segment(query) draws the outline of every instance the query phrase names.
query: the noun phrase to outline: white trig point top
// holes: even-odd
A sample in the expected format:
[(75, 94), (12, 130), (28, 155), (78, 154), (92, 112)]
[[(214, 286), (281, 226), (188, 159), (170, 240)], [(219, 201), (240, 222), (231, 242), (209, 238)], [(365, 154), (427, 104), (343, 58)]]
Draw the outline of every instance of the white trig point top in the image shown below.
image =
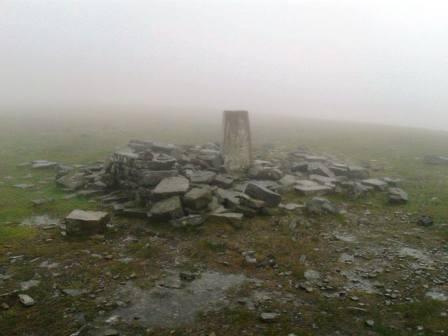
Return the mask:
[(222, 149), (224, 161), (224, 166), (229, 173), (241, 173), (245, 171), (250, 167), (252, 160), (251, 135), (248, 111), (224, 111), (223, 116), (223, 120), (224, 136)]

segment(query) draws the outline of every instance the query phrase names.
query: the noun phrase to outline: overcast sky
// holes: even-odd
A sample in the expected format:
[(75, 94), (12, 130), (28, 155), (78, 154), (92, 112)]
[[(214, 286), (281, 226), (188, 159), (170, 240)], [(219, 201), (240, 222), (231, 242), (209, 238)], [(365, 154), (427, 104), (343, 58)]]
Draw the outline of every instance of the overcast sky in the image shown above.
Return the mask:
[(448, 1), (442, 0), (188, 0), (0, 0), (0, 104), (27, 108), (42, 105), (146, 104), (156, 106), (195, 107), (220, 111), (226, 109), (247, 109), (253, 113), (294, 114), (299, 116), (376, 122), (448, 129)]

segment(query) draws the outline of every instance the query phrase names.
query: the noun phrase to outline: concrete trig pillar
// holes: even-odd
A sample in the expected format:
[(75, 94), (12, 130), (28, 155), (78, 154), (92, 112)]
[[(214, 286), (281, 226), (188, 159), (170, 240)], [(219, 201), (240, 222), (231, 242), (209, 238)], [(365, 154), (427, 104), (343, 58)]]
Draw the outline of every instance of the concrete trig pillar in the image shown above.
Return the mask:
[(229, 173), (241, 173), (245, 171), (250, 167), (252, 160), (251, 135), (248, 111), (224, 111), (223, 116), (224, 137), (222, 150), (224, 161), (224, 166)]

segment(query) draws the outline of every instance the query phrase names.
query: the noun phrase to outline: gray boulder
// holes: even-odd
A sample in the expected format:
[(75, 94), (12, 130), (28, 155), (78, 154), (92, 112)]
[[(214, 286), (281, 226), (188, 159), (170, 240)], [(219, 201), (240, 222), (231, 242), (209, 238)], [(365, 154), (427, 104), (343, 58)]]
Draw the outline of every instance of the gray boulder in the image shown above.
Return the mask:
[(334, 179), (335, 175), (327, 166), (320, 162), (313, 162), (308, 165), (308, 172), (311, 174), (329, 177)]
[(58, 185), (71, 190), (73, 191), (78, 190), (84, 187), (87, 183), (88, 182), (85, 175), (82, 173), (75, 170), (57, 179), (56, 182)]
[(347, 175), (349, 178), (358, 179), (366, 179), (369, 177), (369, 173), (367, 169), (359, 166), (349, 166)]
[(194, 188), (185, 194), (183, 199), (186, 207), (193, 210), (201, 210), (207, 208), (208, 204), (211, 202), (212, 198), (212, 193), (209, 187), (204, 187), (202, 188)]
[(244, 193), (253, 198), (259, 200), (264, 201), (268, 207), (275, 207), (279, 205), (281, 201), (281, 195), (277, 193), (272, 191), (266, 187), (254, 182), (249, 182), (246, 187)]
[(256, 179), (267, 180), (275, 180), (275, 181), (279, 180), (284, 176), (283, 172), (279, 169), (274, 167), (254, 166), (250, 168), (248, 173), (250, 178)]
[(171, 177), (178, 175), (178, 172), (175, 170), (157, 170), (159, 171), (143, 170), (139, 178), (139, 184), (143, 186), (149, 186), (147, 187), (155, 186), (163, 180), (164, 178)]
[(184, 216), (184, 212), (182, 206), (181, 201), (179, 196), (175, 196), (156, 202), (152, 207), (148, 215), (148, 216), (155, 219), (170, 220), (180, 218)]
[(389, 199), (389, 203), (394, 204), (403, 204), (407, 203), (409, 199), (408, 195), (405, 191), (400, 188), (389, 188), (389, 192), (388, 195)]
[(194, 172), (189, 176), (191, 183), (196, 184), (209, 184), (215, 179), (216, 173), (215, 173), (211, 171), (198, 171)]
[(306, 203), (306, 209), (309, 213), (318, 215), (327, 214), (337, 214), (338, 210), (336, 206), (331, 202), (328, 199), (320, 197), (315, 197)]
[(230, 188), (234, 182), (234, 180), (231, 176), (227, 175), (219, 174), (220, 175), (216, 175), (216, 176), (212, 182), (212, 184), (222, 188)]
[(378, 179), (364, 179), (366, 180), (362, 180), (362, 184), (366, 185), (367, 186), (372, 187), (380, 191), (384, 191), (387, 189), (388, 185), (385, 181)]
[(67, 235), (71, 236), (80, 235), (86, 235), (102, 233), (106, 230), (106, 224), (110, 221), (110, 217), (107, 212), (97, 211), (85, 211), (76, 209), (72, 211), (65, 219), (65, 228)]
[(175, 176), (173, 177), (168, 177), (163, 179), (156, 187), (152, 192), (153, 198), (160, 199), (167, 198), (176, 195), (180, 195), (185, 194), (188, 190), (190, 186), (189, 180), (182, 176)]

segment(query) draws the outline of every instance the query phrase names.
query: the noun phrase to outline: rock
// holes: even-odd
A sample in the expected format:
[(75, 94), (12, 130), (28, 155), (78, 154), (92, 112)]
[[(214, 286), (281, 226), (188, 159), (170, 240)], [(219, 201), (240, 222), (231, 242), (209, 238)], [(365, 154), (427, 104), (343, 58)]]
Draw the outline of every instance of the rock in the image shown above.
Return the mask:
[(304, 208), (304, 205), (302, 205), (295, 203), (289, 203), (285, 204), (281, 204), (278, 206), (288, 211), (295, 211), (293, 210)]
[(242, 221), (244, 216), (242, 213), (226, 212), (215, 212), (210, 215), (211, 217), (212, 218), (225, 219), (231, 223), (233, 224), (237, 224), (241, 222)]
[(218, 189), (216, 192), (216, 196), (218, 197), (218, 201), (224, 205), (224, 206), (229, 208), (232, 209), (236, 209), (240, 204), (240, 199), (239, 197), (242, 193), (232, 190)]
[(197, 274), (189, 272), (180, 272), (179, 274), (179, 278), (183, 281), (185, 281), (190, 282), (195, 280), (197, 276)]
[(373, 320), (366, 320), (365, 322), (368, 327), (374, 327), (375, 324)]
[(88, 293), (88, 291), (83, 289), (62, 289), (62, 291), (65, 295), (73, 297), (78, 297), (87, 293)]
[(424, 162), (427, 164), (436, 165), (448, 165), (448, 157), (444, 156), (430, 155), (426, 155), (424, 158)]
[(304, 173), (308, 172), (308, 163), (306, 162), (297, 162), (299, 163), (294, 163), (291, 167), (291, 171), (296, 173), (299, 172)]
[(283, 177), (283, 173), (280, 169), (273, 167), (252, 166), (249, 170), (249, 177), (254, 179), (269, 180), (279, 180)]
[(21, 304), (26, 307), (30, 307), (34, 305), (35, 305), (35, 301), (31, 296), (24, 294), (19, 294), (18, 297)]
[(159, 219), (170, 220), (180, 218), (184, 216), (184, 212), (182, 206), (181, 201), (179, 196), (174, 196), (167, 199), (162, 200), (157, 202), (153, 205), (149, 214), (152, 218)]
[(38, 280), (30, 280), (28, 281), (20, 282), (20, 287), (22, 291), (26, 291), (30, 289), (31, 288), (38, 286), (40, 283), (40, 281)]
[(306, 280), (311, 281), (315, 281), (320, 279), (320, 273), (314, 270), (307, 270), (304, 272), (304, 276)]
[(283, 186), (281, 187), (287, 188), (291, 187), (296, 183), (297, 179), (295, 176), (291, 175), (284, 175), (279, 181), (279, 183)]
[(244, 193), (255, 199), (261, 200), (265, 202), (268, 207), (275, 207), (279, 205), (281, 201), (281, 195), (272, 191), (265, 187), (261, 185), (254, 182), (249, 182), (251, 183), (248, 183), (245, 189)]
[(207, 208), (208, 204), (210, 203), (212, 198), (212, 194), (210, 188), (208, 187), (205, 187), (201, 188), (194, 188), (185, 194), (183, 200), (186, 207), (193, 210), (201, 210)]
[(389, 193), (388, 195), (389, 199), (389, 203), (394, 204), (404, 204), (408, 202), (408, 195), (405, 191), (400, 188), (395, 188), (397, 187), (393, 188), (389, 188)]
[(141, 174), (139, 180), (139, 184), (143, 186), (151, 186), (149, 187), (155, 186), (161, 182), (164, 178), (173, 177), (179, 174), (176, 170), (160, 170), (156, 171), (150, 170), (144, 170)]
[(420, 216), (417, 222), (418, 225), (427, 227), (433, 225), (434, 223), (433, 218), (431, 216), (423, 215), (421, 216)]
[(67, 235), (89, 235), (94, 234), (101, 233), (105, 232), (107, 223), (110, 221), (110, 217), (107, 212), (97, 211), (85, 211), (76, 209), (72, 211), (65, 219), (65, 223), (66, 231)]
[(57, 178), (56, 183), (61, 186), (68, 189), (73, 190), (73, 191), (81, 189), (87, 182), (87, 180), (84, 174), (78, 171), (74, 170), (61, 177)]
[(40, 169), (55, 168), (58, 164), (58, 163), (45, 160), (36, 160), (31, 162), (31, 167), (34, 169)]
[(431, 290), (426, 293), (425, 296), (433, 300), (437, 301), (444, 302), (448, 301), (448, 296), (445, 294), (437, 290)]
[(226, 188), (230, 188), (234, 182), (234, 180), (231, 176), (227, 175), (218, 174), (212, 182), (212, 184), (219, 186), (217, 187)]
[(45, 205), (48, 204), (55, 201), (54, 200), (53, 198), (42, 198), (40, 199), (35, 199), (31, 201), (34, 207)]
[(354, 262), (354, 256), (346, 253), (343, 253), (339, 258), (338, 262), (350, 264)]
[(318, 162), (313, 162), (308, 165), (308, 172), (311, 174), (319, 175), (328, 177), (333, 178), (335, 177), (335, 174), (326, 166), (322, 163)]
[(196, 184), (209, 184), (215, 179), (216, 173), (215, 173), (211, 171), (198, 171), (193, 173), (189, 176), (191, 183)]
[(152, 195), (157, 199), (167, 198), (172, 196), (184, 194), (188, 191), (189, 187), (190, 187), (189, 180), (182, 176), (176, 176), (174, 177), (168, 177), (163, 179), (156, 187), (152, 192)]
[(319, 197), (315, 197), (306, 203), (306, 209), (309, 213), (314, 214), (320, 215), (323, 214), (334, 214), (338, 213), (338, 210), (334, 204), (325, 198)]
[(172, 220), (171, 223), (173, 227), (177, 228), (198, 227), (202, 225), (205, 221), (207, 219), (203, 216), (199, 215), (190, 215), (181, 218)]
[(117, 330), (113, 329), (108, 329), (104, 331), (103, 336), (119, 336), (120, 334)]
[(27, 190), (25, 189), (30, 189), (34, 187), (34, 184), (30, 184), (23, 183), (19, 184), (15, 184), (14, 187), (20, 189)]
[(358, 179), (366, 179), (369, 177), (369, 173), (368, 170), (362, 167), (356, 166), (349, 166), (348, 168), (348, 172), (347, 174), (349, 178)]
[(240, 202), (241, 206), (246, 207), (248, 207), (254, 209), (261, 209), (265, 207), (266, 205), (266, 203), (264, 201), (255, 199), (243, 193), (242, 193), (237, 196)]
[(261, 312), (260, 319), (264, 322), (274, 322), (278, 320), (280, 316), (281, 315), (277, 313), (267, 312), (263, 312), (262, 314)]
[(162, 171), (171, 170), (173, 169), (177, 162), (178, 161), (174, 158), (168, 155), (164, 154), (161, 154), (156, 156), (153, 160), (149, 161), (144, 161), (143, 166), (148, 169), (156, 171), (158, 170)]
[(378, 179), (364, 179), (363, 181), (362, 179), (362, 184), (372, 187), (380, 191), (384, 191), (386, 190), (388, 186), (387, 183), (382, 180)]
[(294, 190), (298, 192), (300, 194), (304, 196), (317, 195), (322, 196), (320, 195), (325, 195), (332, 191), (332, 188), (328, 186), (316, 184), (314, 185), (307, 185), (299, 184), (294, 187)]

